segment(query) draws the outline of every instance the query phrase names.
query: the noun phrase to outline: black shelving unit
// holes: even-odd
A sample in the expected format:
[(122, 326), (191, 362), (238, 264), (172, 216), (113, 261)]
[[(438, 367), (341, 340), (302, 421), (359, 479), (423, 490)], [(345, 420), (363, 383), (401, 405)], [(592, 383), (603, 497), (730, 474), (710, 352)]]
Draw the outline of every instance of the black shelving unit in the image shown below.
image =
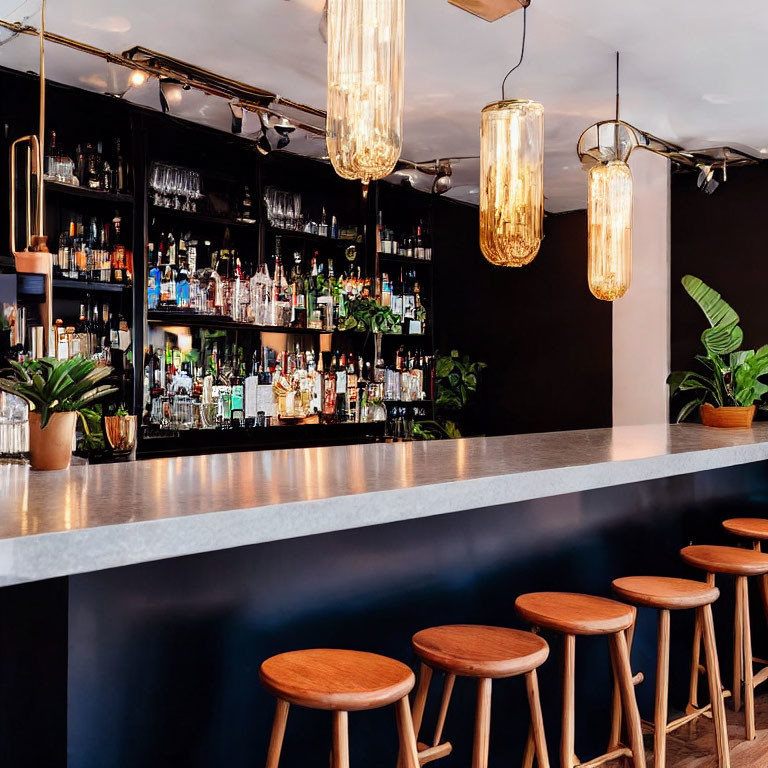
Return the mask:
[[(265, 158), (256, 152), (252, 141), (174, 119), (133, 104), (49, 84), (50, 115), (88, 114), (98, 116), (88, 121), (69, 120), (60, 126), (48, 121), (57, 132), (57, 146), (69, 149), (79, 142), (105, 139), (105, 155), (109, 153), (111, 137), (119, 133), (122, 154), (128, 165), (128, 193), (107, 192), (51, 181), (45, 182), (46, 225), (51, 251), (56, 250), (59, 232), (69, 223), (70, 213), (107, 220), (120, 211), (123, 241), (133, 252), (133, 284), (127, 285), (55, 278), (53, 282), (54, 317), (62, 317), (68, 325), (76, 319), (80, 304), (90, 299), (99, 304), (107, 303), (129, 321), (133, 345), (123, 365), (133, 412), (141, 416), (144, 404), (144, 354), (151, 334), (164, 325), (201, 330), (232, 332), (249, 347), (260, 343), (260, 334), (281, 334), (308, 337), (307, 346), (351, 352), (372, 361), (373, 333), (263, 326), (235, 322), (229, 318), (170, 311), (148, 311), (146, 295), (147, 274), (146, 245), (169, 231), (211, 243), (210, 250), (220, 247), (226, 230), (244, 265), (254, 269), (266, 263), (272, 271), (276, 239), (280, 237), (284, 266), (289, 270), (297, 253), (306, 269), (315, 253), (326, 272), (331, 261), (336, 277), (357, 270), (374, 285), (383, 270), (416, 269), (430, 320), (423, 334), (397, 334), (382, 336), (382, 350), (388, 361), (400, 346), (432, 354), (433, 262), (376, 253), (376, 213), (383, 207), (386, 219), (394, 210), (405, 227), (430, 218), (431, 199), (428, 195), (376, 181), (365, 198), (358, 183), (340, 179), (328, 163), (275, 151)], [(381, 425), (322, 425), (304, 425), (257, 430), (215, 430), (215, 450), (321, 444), (339, 440), (358, 441), (382, 436)], [(153, 162), (163, 162), (200, 171), (204, 197), (198, 201), (199, 213), (155, 205), (148, 181)], [(355, 236), (334, 238), (270, 225), (263, 202), (266, 186), (301, 193), (303, 220), (321, 222), (323, 211), (330, 229), (334, 215), (340, 228), (357, 232)], [(198, 438), (187, 435), (140, 438), (139, 455), (180, 453), (199, 440), (199, 450), (208, 449), (212, 431), (204, 430)], [(245, 184), (250, 190), (252, 222), (239, 219)], [(205, 268), (210, 255), (199, 248), (197, 268)], [(356, 259), (348, 262), (345, 250), (355, 245)], [(34, 127), (13, 131), (21, 135)]]
[(278, 236), (285, 239), (291, 239), (304, 241), (318, 244), (347, 247), (351, 245), (357, 245), (356, 239), (347, 238), (334, 238), (327, 236), (322, 236), (318, 234), (303, 232), (297, 230), (285, 229), (279, 227), (269, 226), (268, 229), (269, 234), (273, 236)]
[(54, 290), (70, 291), (90, 293), (123, 293), (127, 291), (132, 291), (132, 285), (128, 284), (108, 283), (96, 281), (84, 281), (65, 278), (54, 278), (52, 282)]
[(237, 329), (258, 332), (268, 332), (290, 334), (328, 335), (341, 332), (309, 328), (281, 326), (265, 326), (236, 321), (228, 317), (223, 316), (196, 314), (180, 311), (149, 311), (147, 317), (148, 324), (171, 325), (194, 328), (209, 328), (215, 330)]
[(45, 191), (50, 195), (60, 195), (97, 201), (125, 205), (133, 205), (134, 201), (134, 196), (130, 194), (114, 193), (50, 180), (46, 180), (44, 184)]
[(188, 225), (203, 224), (212, 224), (227, 227), (240, 227), (257, 230), (259, 226), (258, 222), (243, 221), (238, 219), (205, 214), (160, 206), (152, 204), (150, 207), (150, 212), (153, 217), (158, 217), (185, 221)]

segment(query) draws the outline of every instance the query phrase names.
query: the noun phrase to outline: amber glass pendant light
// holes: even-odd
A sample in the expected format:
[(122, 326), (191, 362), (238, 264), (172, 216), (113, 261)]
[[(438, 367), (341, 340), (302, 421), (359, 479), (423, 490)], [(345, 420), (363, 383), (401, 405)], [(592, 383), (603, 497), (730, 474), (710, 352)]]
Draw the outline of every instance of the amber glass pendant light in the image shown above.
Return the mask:
[(491, 263), (502, 266), (517, 267), (530, 263), (538, 252), (542, 238), (544, 204), (543, 185), (543, 106), (535, 101), (506, 99), (504, 87), (508, 77), (522, 62), (524, 53), (527, 6), (523, 8), (523, 43), (519, 62), (506, 76), (502, 85), (502, 100), (488, 105), (483, 109), (481, 119), (480, 237), (480, 247), (485, 258)]
[(588, 183), (588, 283), (590, 291), (596, 298), (611, 302), (624, 296), (630, 287), (632, 272), (632, 202), (633, 188), (631, 171), (626, 161), (634, 145), (622, 141), (623, 127), (619, 117), (619, 55), (617, 51), (616, 68), (616, 121), (597, 124), (598, 152), (600, 148), (601, 128), (609, 128), (613, 138), (611, 158), (592, 167), (589, 172)]
[(338, 174), (345, 179), (358, 179), (365, 183), (387, 176), (393, 172), (402, 150), (402, 127), (403, 117), (405, 0), (328, 0), (327, 12), (328, 28), (326, 143), (331, 163)]
[(613, 301), (623, 296), (630, 287), (632, 268), (632, 175), (628, 164), (621, 160), (612, 160), (604, 164), (595, 165), (590, 170), (588, 180), (588, 283), (590, 291), (596, 298), (607, 301)]

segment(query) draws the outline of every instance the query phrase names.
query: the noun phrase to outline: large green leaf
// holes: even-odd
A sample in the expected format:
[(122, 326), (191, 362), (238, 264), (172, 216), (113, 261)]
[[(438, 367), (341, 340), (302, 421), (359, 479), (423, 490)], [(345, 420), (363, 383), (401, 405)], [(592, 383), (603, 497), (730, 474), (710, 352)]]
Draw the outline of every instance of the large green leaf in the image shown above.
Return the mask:
[(738, 349), (743, 340), (743, 331), (738, 325), (739, 317), (733, 308), (723, 299), (721, 295), (698, 278), (691, 275), (687, 275), (682, 278), (682, 284), (687, 293), (694, 299), (705, 315), (711, 327), (703, 332), (701, 340), (708, 353), (722, 355), (728, 354)]
[(756, 350), (742, 350), (731, 355), (731, 365), (733, 373), (733, 381), (734, 399), (739, 405), (748, 406), (761, 400), (768, 390), (768, 386), (758, 379), (768, 373), (768, 344)]

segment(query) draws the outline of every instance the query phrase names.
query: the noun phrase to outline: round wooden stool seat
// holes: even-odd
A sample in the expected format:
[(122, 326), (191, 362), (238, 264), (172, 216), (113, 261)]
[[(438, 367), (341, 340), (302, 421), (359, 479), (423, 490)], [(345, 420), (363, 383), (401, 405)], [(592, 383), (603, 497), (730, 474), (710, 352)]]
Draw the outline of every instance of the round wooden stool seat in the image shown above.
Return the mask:
[(611, 583), (617, 595), (635, 605), (660, 609), (676, 610), (681, 609), (693, 609), (715, 602), (719, 596), (719, 590), (709, 584), (688, 579), (648, 576), (636, 576), (616, 579)]
[(516, 609), (524, 619), (535, 625), (574, 635), (593, 635), (610, 634), (626, 630), (633, 624), (635, 613), (634, 608), (611, 599), (575, 593), (551, 592), (527, 593), (518, 597), (515, 603)]
[(754, 518), (735, 518), (733, 519), (725, 520), (722, 524), (725, 529), (734, 534), (739, 535), (757, 540), (764, 540), (768, 539), (768, 519)]
[(325, 649), (309, 649), (279, 654), (268, 659), (261, 665), (260, 678), (265, 688), (279, 699), (308, 708), (350, 711), (370, 709), (390, 705), (408, 695), (416, 679), (410, 668), (401, 662), (377, 654), (347, 650)]
[(430, 665), (444, 671), (463, 676), (490, 678), (501, 678), (524, 674), (540, 666), (548, 658), (549, 646), (544, 639), (530, 632), (500, 627), (473, 625), (448, 625), (429, 628), (416, 633), (412, 640), (415, 653)]
[(684, 561), (691, 565), (705, 570), (710, 573), (723, 573), (744, 576), (760, 575), (768, 573), (768, 555), (756, 551), (733, 547), (714, 545), (692, 545), (681, 550), (681, 555)]

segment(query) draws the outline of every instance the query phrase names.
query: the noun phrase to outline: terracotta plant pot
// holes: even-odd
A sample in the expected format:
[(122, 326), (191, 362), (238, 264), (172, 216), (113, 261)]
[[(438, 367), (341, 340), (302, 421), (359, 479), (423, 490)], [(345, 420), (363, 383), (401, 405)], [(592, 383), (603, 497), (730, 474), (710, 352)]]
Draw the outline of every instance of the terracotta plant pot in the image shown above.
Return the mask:
[(41, 416), (32, 410), (29, 415), (30, 461), (32, 470), (55, 470), (66, 469), (70, 466), (77, 414), (74, 412), (56, 413), (52, 415), (44, 429), (40, 428)]
[(713, 427), (734, 429), (751, 427), (756, 409), (755, 405), (744, 407), (740, 406), (724, 407), (715, 407), (707, 403), (700, 406), (700, 414), (703, 425)]

